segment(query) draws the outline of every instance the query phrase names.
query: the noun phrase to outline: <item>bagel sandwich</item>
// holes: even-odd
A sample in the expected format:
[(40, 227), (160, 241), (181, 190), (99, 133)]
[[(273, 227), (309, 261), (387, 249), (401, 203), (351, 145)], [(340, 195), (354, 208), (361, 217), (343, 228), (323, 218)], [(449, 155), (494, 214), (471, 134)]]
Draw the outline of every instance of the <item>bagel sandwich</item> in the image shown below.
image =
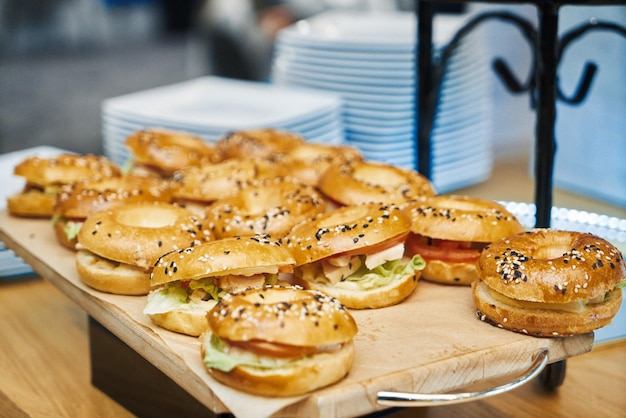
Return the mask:
[(207, 329), (206, 313), (228, 292), (279, 283), (281, 273), (291, 272), (295, 262), (291, 254), (276, 241), (272, 240), (266, 235), (253, 235), (244, 237), (230, 237), (212, 241), (199, 245), (166, 253), (157, 260), (150, 276), (151, 289), (143, 312), (158, 326), (187, 335), (198, 336)]
[(411, 218), (411, 232), (407, 238), (406, 247), (408, 255), (420, 254), (426, 262), (426, 266), (422, 272), (422, 278), (429, 281), (446, 284), (468, 286), (477, 279), (476, 264), (482, 249), (489, 243), (508, 236), (523, 232), (525, 229), (515, 216), (499, 203), (488, 200), (455, 195), (438, 195), (413, 200), (402, 205), (402, 210)]
[(77, 240), (76, 264), (79, 277), (86, 285), (103, 292), (127, 295), (146, 295), (150, 289), (150, 274), (157, 259), (163, 254), (173, 250), (197, 245), (214, 239), (211, 233), (193, 213), (183, 208), (164, 202), (126, 203), (89, 215), (83, 223), (78, 233)]
[(283, 287), (274, 286), (247, 290), (225, 295), (207, 315), (208, 329), (200, 338), (202, 360), (209, 374), (219, 381), (238, 390), (264, 396), (297, 396), (336, 383), (346, 376), (350, 371), (355, 353), (353, 340), (358, 331), (356, 321), (339, 301), (320, 292), (295, 286)]
[(410, 229), (410, 221), (397, 206), (374, 203), (369, 203), (356, 206), (345, 206), (314, 217), (297, 225), (282, 240), (291, 251), (296, 261), (293, 278), (295, 282), (305, 287), (323, 292), (341, 301), (346, 307), (356, 309), (378, 308), (397, 304), (410, 295), (416, 287), (425, 263), (421, 256), (405, 257), (404, 243)]
[(544, 228), (539, 228), (494, 242), (484, 249), (477, 264), (477, 269), (480, 279), (472, 283), (472, 292), (479, 319), (492, 325), (513, 331), (540, 337), (557, 337), (588, 333), (609, 324), (618, 312), (622, 302), (622, 289), (626, 284), (626, 265), (620, 250), (604, 239), (592, 234)]
[(7, 210), (11, 215), (23, 217), (52, 218), (56, 199), (60, 188), (66, 185), (82, 181), (116, 177), (121, 175), (121, 170), (111, 161), (104, 157), (91, 154), (77, 154), (63, 153), (56, 156), (47, 158), (34, 156), (25, 159), (14, 167), (13, 174), (26, 180), (23, 189), (19, 192), (7, 198)]
[(208, 165), (221, 161), (221, 156), (212, 144), (200, 137), (188, 132), (162, 128), (151, 128), (135, 131), (127, 137), (124, 142), (132, 157), (125, 164), (125, 172), (161, 178), (168, 178), (176, 171), (186, 167)]
[(77, 236), (84, 221), (91, 214), (126, 203), (157, 201), (170, 202), (171, 196), (167, 182), (155, 178), (133, 175), (123, 175), (123, 176), (80, 182), (64, 186), (59, 190), (54, 206), (52, 222), (56, 237), (60, 244), (74, 251), (77, 243)]

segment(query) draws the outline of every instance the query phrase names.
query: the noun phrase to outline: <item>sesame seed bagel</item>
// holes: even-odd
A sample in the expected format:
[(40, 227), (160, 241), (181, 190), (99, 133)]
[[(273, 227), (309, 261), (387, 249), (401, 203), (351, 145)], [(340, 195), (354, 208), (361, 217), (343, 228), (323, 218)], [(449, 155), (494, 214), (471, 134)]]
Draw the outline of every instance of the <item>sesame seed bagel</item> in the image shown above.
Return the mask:
[(450, 240), (471, 241), (489, 243), (504, 237), (523, 232), (524, 228), (517, 218), (502, 205), (494, 201), (457, 195), (437, 195), (410, 201), (402, 206), (403, 211), (408, 214), (411, 219), (411, 228), (412, 232), (434, 238)]
[(626, 275), (626, 266), (621, 252), (609, 242), (593, 234), (558, 230), (537, 228), (530, 231), (499, 240), (488, 245), (482, 252), (477, 265), (479, 276), (488, 286), (500, 293), (513, 299), (549, 303), (563, 303), (584, 299), (591, 299), (604, 295), (614, 288)]
[(349, 252), (353, 253), (364, 248), (373, 247), (386, 242), (403, 242), (409, 231), (410, 221), (402, 211), (397, 206), (374, 203), (368, 203), (363, 205), (342, 207), (329, 212), (320, 214), (295, 226), (283, 239), (294, 256), (297, 266), (317, 261), (327, 257)]
[[(139, 275), (135, 280), (144, 282), (145, 295), (149, 289), (149, 273), (157, 259), (166, 252), (196, 245), (212, 239), (212, 235), (193, 214), (185, 209), (163, 202), (145, 202), (141, 203), (126, 203), (91, 215), (86, 218), (78, 234), (77, 268), (80, 278), (87, 284), (99, 290), (115, 293), (119, 292), (98, 288), (98, 283), (105, 279), (98, 277), (105, 269), (93, 269), (94, 263), (83, 263), (86, 259), (83, 253), (88, 252), (97, 257), (98, 262), (106, 264), (111, 272), (121, 267), (129, 267)], [(111, 274), (110, 281), (116, 278)]]
[(33, 189), (15, 194), (7, 198), (7, 209), (8, 213), (14, 216), (33, 218), (49, 218), (53, 216), (57, 188), (53, 188), (54, 192), (46, 192), (41, 190)]
[(224, 158), (232, 159), (247, 158), (258, 158), (267, 159), (288, 153), (291, 148), (306, 141), (300, 135), (287, 131), (275, 129), (255, 129), (249, 130), (234, 131), (219, 139), (216, 143), (216, 147)]
[(346, 146), (304, 142), (292, 147), (280, 161), (289, 167), (290, 175), (302, 183), (311, 186), (317, 186), (322, 175), (329, 167), (336, 166), (356, 161), (361, 161), (363, 158), (361, 153), (357, 148)]
[(198, 336), (208, 329), (206, 314), (217, 302), (222, 295), (228, 292), (278, 283), (279, 274), (292, 271), (295, 262), (289, 252), (276, 241), (270, 239), (266, 236), (237, 237), (233, 237), (212, 241), (192, 247), (166, 253), (158, 259), (150, 277), (152, 287), (144, 311), (156, 325), (177, 332), (194, 336)]
[(205, 164), (210, 164), (221, 160), (219, 153), (214, 146), (201, 138), (186, 132), (157, 128), (136, 131), (126, 138), (125, 144), (133, 156), (133, 170), (144, 171), (159, 176), (169, 176), (177, 170), (190, 166), (199, 166)]
[(25, 159), (14, 168), (14, 174), (25, 178), (26, 182), (23, 191), (7, 198), (7, 208), (9, 213), (15, 216), (32, 217), (52, 217), (57, 192), (61, 186), (81, 181), (113, 177), (121, 175), (119, 168), (107, 158), (90, 154), (83, 155), (73, 154), (62, 154), (55, 157), (48, 158), (32, 157)]
[(494, 326), (513, 331), (540, 337), (561, 337), (588, 333), (610, 324), (620, 308), (622, 300), (622, 289), (615, 289), (608, 292), (603, 303), (589, 303), (575, 307), (573, 311), (558, 310), (545, 304), (529, 302), (522, 304), (504, 299), (480, 280), (472, 283), (472, 291), (477, 310), (477, 317), (481, 320)]
[(262, 181), (240, 189), (236, 194), (216, 201), (206, 211), (209, 226), (217, 238), (258, 234), (268, 234), (275, 238), (281, 238), (297, 223), (321, 213), (325, 212), (326, 204), (321, 195), (313, 188), (285, 178), (276, 178)]
[(474, 299), (483, 320), (515, 331), (528, 332), (534, 335), (566, 335), (588, 332), (607, 324), (617, 312), (621, 304), (621, 290), (618, 286), (626, 276), (626, 265), (620, 251), (606, 240), (588, 233), (539, 228), (496, 241), (484, 249), (476, 266), (481, 280), (472, 286)]
[(475, 265), (481, 250), (490, 242), (525, 231), (523, 225), (505, 207), (494, 201), (453, 195), (438, 195), (413, 200), (403, 205), (402, 209), (411, 219), (411, 233), (407, 240), (407, 251), (411, 254), (419, 254), (428, 262), (422, 273), (424, 279), (445, 284), (468, 285), (478, 278)]
[(53, 223), (57, 240), (67, 248), (74, 249), (77, 243), (76, 236), (85, 218), (94, 213), (117, 206), (123, 203), (128, 203), (156, 201), (169, 202), (172, 197), (167, 183), (159, 179), (134, 175), (122, 176), (76, 183), (61, 188), (56, 199), (53, 215)]
[(294, 255), (297, 264), (294, 270), (294, 281), (310, 289), (315, 289), (338, 299), (348, 308), (357, 309), (371, 309), (394, 305), (400, 302), (410, 295), (416, 287), (424, 264), (421, 257), (405, 258), (404, 242), (409, 231), (410, 223), (405, 214), (396, 206), (389, 206), (377, 203), (370, 203), (357, 206), (345, 206), (303, 222), (295, 226), (283, 240)]
[(225, 295), (207, 316), (209, 329), (221, 338), (233, 341), (264, 341), (289, 345), (314, 347), (322, 345), (339, 344), (350, 340), (357, 334), (357, 325), (350, 313), (338, 300), (317, 291), (303, 289), (295, 286), (274, 286), (244, 290)]
[[(358, 332), (356, 322), (340, 302), (319, 292), (295, 287), (264, 287), (225, 295), (207, 316), (209, 331), (201, 337), (201, 352), (204, 363), (211, 375), (223, 383), (243, 391), (266, 396), (292, 396), (306, 393), (339, 381), (348, 373), (352, 365), (354, 354), (353, 338)], [(229, 365), (221, 361), (225, 357), (229, 358)]]
[(151, 273), (151, 281), (153, 286), (159, 285), (178, 280), (194, 280), (202, 278), (238, 275), (250, 277), (257, 274), (275, 274), (286, 271), (291, 271), (295, 261), (290, 252), (277, 241), (262, 235), (256, 235), (247, 237), (231, 237), (212, 241), (182, 249), (171, 251), (159, 257)]
[(106, 157), (89, 154), (82, 155), (78, 154), (62, 154), (56, 157), (46, 158), (32, 157), (25, 160), (16, 166), (14, 170), (15, 175), (24, 177), (31, 184), (41, 186), (69, 184), (78, 181), (93, 179), (104, 178), (121, 175), (119, 168)]
[(236, 193), (244, 186), (265, 179), (285, 176), (288, 172), (284, 166), (267, 161), (246, 159), (247, 160), (227, 160), (219, 163), (197, 167), (190, 167), (177, 171), (172, 177), (173, 200), (185, 205), (192, 203), (207, 206), (217, 200)]
[(435, 194), (433, 186), (427, 178), (412, 170), (408, 170), (382, 163), (363, 161), (337, 166), (330, 166), (319, 179), (319, 189), (336, 204), (343, 205), (356, 205), (367, 202), (388, 203), (400, 204), (406, 201), (415, 199), (421, 196), (431, 196)]

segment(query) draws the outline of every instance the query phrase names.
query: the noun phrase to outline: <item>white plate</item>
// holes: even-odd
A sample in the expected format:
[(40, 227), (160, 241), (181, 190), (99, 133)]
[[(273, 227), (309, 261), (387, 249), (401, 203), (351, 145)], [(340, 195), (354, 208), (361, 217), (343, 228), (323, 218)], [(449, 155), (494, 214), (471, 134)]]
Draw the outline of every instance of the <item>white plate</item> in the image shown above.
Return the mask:
[(275, 72), (273, 82), (279, 85), (300, 86), (318, 90), (331, 92), (339, 95), (343, 99), (344, 106), (353, 106), (362, 108), (377, 109), (383, 108), (390, 110), (412, 110), (414, 99), (413, 95), (410, 90), (406, 90), (401, 94), (396, 94), (386, 89), (377, 89), (381, 92), (371, 92), (372, 89), (364, 88), (359, 91), (347, 87), (338, 83), (323, 82), (316, 80), (301, 78), (296, 78)]
[[(353, 71), (357, 74), (371, 74), (376, 72), (393, 76), (413, 74), (416, 67), (415, 51), (402, 54), (376, 53), (364, 53), (348, 49), (344, 50), (332, 50), (289, 45), (278, 42), (274, 50), (272, 63), (279, 66), (283, 63), (289, 63), (314, 66), (321, 68), (325, 68), (329, 71)], [(474, 64), (473, 67), (479, 67), (478, 62), (488, 58), (488, 51), (485, 45), (479, 42), (466, 39), (457, 47), (447, 63), (447, 71), (454, 71), (463, 70), (466, 66)], [(482, 70), (483, 65), (479, 65)]]
[(337, 108), (341, 105), (340, 98), (330, 93), (294, 87), (280, 86), (257, 82), (250, 82), (209, 76), (175, 84), (108, 99), (102, 103), (103, 111), (115, 114), (126, 114), (130, 117), (161, 121), (165, 123), (176, 123), (190, 127), (210, 127), (214, 129), (230, 129), (235, 126), (242, 130), (249, 127), (276, 126), (296, 121), (330, 108)]
[[(291, 44), (300, 44), (327, 48), (372, 51), (413, 51), (416, 37), (416, 19), (413, 12), (360, 12), (335, 10), (318, 14), (308, 19), (302, 20), (280, 31), (277, 37), (280, 41)], [(445, 16), (436, 16), (433, 25), (433, 41), (435, 45), (442, 45), (446, 43), (461, 25), (464, 20), (457, 17)]]
[(399, 70), (397, 69), (375, 69), (362, 65), (358, 68), (339, 66), (341, 65), (331, 65), (304, 63), (282, 57), (278, 57), (273, 63), (273, 71), (280, 71), (284, 73), (289, 73), (292, 71), (296, 73), (317, 75), (348, 83), (369, 84), (381, 84), (381, 78), (392, 85), (401, 86), (410, 86), (414, 85), (415, 73), (414, 69)]
[(335, 66), (347, 68), (362, 68), (364, 64), (369, 68), (386, 71), (396, 70), (403, 71), (410, 71), (414, 69), (415, 65), (414, 52), (409, 53), (381, 54), (364, 53), (356, 51), (338, 51), (289, 45), (277, 42), (273, 53), (272, 62), (280, 57), (290, 61), (306, 64), (326, 66)]

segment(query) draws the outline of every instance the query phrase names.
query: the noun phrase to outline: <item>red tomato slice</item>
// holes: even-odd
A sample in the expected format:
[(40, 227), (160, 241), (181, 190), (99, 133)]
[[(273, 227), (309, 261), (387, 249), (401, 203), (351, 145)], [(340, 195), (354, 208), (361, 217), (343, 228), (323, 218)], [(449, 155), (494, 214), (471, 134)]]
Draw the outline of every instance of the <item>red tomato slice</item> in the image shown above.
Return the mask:
[(306, 347), (296, 346), (257, 340), (247, 341), (230, 341), (229, 339), (228, 343), (233, 346), (262, 355), (274, 357), (284, 358), (301, 357), (306, 355), (313, 354), (317, 351), (315, 347)]
[(416, 234), (410, 234), (406, 241), (406, 250), (409, 255), (419, 254), (426, 260), (439, 260), (445, 262), (461, 262), (474, 263), (479, 257), (480, 251), (484, 244), (478, 243), (449, 240), (432, 239)]

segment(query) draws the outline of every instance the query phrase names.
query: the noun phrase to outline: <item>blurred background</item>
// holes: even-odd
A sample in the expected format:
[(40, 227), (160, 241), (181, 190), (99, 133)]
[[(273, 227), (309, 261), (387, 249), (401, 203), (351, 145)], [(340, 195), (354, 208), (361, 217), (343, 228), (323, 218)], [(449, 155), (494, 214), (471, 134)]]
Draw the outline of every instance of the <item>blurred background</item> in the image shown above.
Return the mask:
[[(56, 146), (78, 152), (102, 152), (100, 133), (100, 102), (106, 98), (210, 74), (253, 80), (267, 79), (271, 58), (273, 37), (278, 29), (297, 20), (331, 8), (355, 10), (412, 10), (412, 1), (375, 0), (295, 1), (203, 0), (50, 0), (43, 2), (32, 0), (0, 0), (0, 153), (43, 144)], [(516, 123), (505, 125), (525, 127), (518, 133), (507, 129), (507, 135), (514, 137), (503, 150), (511, 151), (510, 147), (526, 148), (528, 141), (517, 141), (531, 136), (532, 117), (527, 98), (506, 96), (507, 100), (516, 110), (503, 110), (503, 115), (515, 115)], [(529, 53), (527, 45), (507, 49), (516, 52), (510, 65), (527, 69)], [(440, 12), (467, 13), (466, 6), (450, 4)], [(514, 31), (508, 31), (513, 42), (523, 42)], [(494, 94), (499, 95), (500, 86), (494, 83)]]
[[(100, 103), (107, 98), (208, 75), (265, 81), (269, 74), (274, 36), (280, 28), (327, 9), (368, 10), (413, 10), (413, 0), (303, 0), (281, 1), (237, 0), (0, 0), (0, 154), (38, 145), (50, 145), (82, 153), (102, 153)], [(583, 167), (594, 175), (606, 168), (607, 161), (617, 169), (617, 179), (626, 179), (626, 165), (614, 161), (626, 155), (626, 42), (613, 34), (586, 36), (566, 53), (559, 69), (559, 76), (568, 95), (574, 90), (586, 61), (598, 62), (599, 70), (587, 100), (580, 106), (558, 105), (557, 140), (561, 141), (557, 162), (557, 183), (587, 194), (596, 184), (581, 186), (575, 175)], [(528, 94), (514, 95), (507, 91), (487, 64), (484, 71), (491, 73), (492, 115), (495, 139), (493, 146), (496, 161), (532, 155), (535, 119)], [(521, 80), (528, 78), (532, 52), (520, 33), (506, 24), (495, 22), (480, 28), (493, 57), (503, 57)], [(607, 19), (626, 26), (626, 6), (572, 7), (562, 8), (560, 30), (564, 31), (592, 18)], [(493, 5), (482, 3), (447, 3), (440, 13), (471, 14), (489, 10), (508, 10), (535, 23), (537, 13), (531, 5)], [(626, 205), (626, 189), (622, 181), (599, 194), (601, 198), (617, 193), (617, 204)]]

